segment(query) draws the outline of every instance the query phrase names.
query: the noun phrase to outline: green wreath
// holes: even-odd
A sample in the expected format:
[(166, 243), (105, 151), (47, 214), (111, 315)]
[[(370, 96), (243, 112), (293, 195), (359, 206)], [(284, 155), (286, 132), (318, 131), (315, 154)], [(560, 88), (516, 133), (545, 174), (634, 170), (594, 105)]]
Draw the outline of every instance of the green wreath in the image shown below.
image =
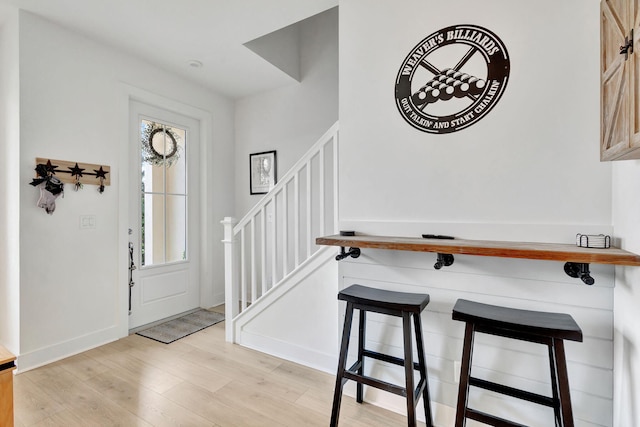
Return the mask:
[[(170, 128), (158, 123), (153, 122), (144, 126), (141, 138), (142, 154), (142, 160), (154, 166), (161, 166), (165, 165), (169, 167), (179, 160), (182, 148), (178, 143), (180, 137)], [(153, 138), (159, 133), (164, 133), (168, 139), (170, 146), (168, 153), (165, 146), (164, 153), (157, 150), (153, 143)]]

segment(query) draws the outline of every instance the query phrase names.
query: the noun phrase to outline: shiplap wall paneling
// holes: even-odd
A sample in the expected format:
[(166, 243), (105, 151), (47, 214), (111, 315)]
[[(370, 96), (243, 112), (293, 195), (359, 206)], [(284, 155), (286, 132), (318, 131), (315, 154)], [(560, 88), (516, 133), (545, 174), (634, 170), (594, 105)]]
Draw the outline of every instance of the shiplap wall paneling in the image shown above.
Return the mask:
[[(451, 311), (458, 297), (486, 303), (532, 310), (570, 313), (583, 329), (584, 343), (567, 342), (566, 347), (574, 412), (580, 426), (611, 426), (611, 402), (613, 394), (612, 355), (612, 324), (613, 266), (592, 265), (591, 270), (597, 281), (595, 286), (587, 286), (565, 274), (559, 262), (491, 258), (487, 257), (457, 256), (453, 265), (439, 270), (433, 269), (434, 254), (376, 250), (365, 250), (359, 259), (342, 261), (340, 265), (341, 288), (357, 283), (384, 289), (430, 293), (431, 301), (422, 315), (432, 400), (449, 408), (455, 408), (464, 323), (451, 320)], [(550, 382), (546, 346), (478, 334), (474, 356), (474, 375), (550, 396)], [(471, 404), (531, 426), (553, 425), (553, 410), (477, 389), (470, 397)], [(367, 347), (402, 358), (401, 321), (387, 316), (369, 314), (367, 329)], [(369, 373), (390, 382), (403, 384), (403, 369), (371, 360), (366, 367)], [(369, 387), (364, 397), (402, 412), (405, 401)], [(356, 341), (357, 327), (353, 326), (352, 346)], [(355, 360), (355, 346), (350, 353)], [(343, 321), (344, 306), (340, 310)]]

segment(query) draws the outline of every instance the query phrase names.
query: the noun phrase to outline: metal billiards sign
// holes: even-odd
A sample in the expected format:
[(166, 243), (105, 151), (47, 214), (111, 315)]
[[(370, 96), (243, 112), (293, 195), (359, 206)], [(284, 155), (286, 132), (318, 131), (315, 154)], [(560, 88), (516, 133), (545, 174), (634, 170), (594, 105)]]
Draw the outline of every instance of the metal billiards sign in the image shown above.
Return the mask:
[(403, 62), (397, 76), (395, 86), (395, 96), (397, 108), (404, 119), (413, 127), (424, 132), (437, 134), (452, 133), (466, 128), (482, 119), (497, 103), (505, 90), (509, 76), (510, 64), (508, 53), (502, 41), (491, 31), (475, 25), (456, 25), (439, 30), (422, 40), (408, 55)]

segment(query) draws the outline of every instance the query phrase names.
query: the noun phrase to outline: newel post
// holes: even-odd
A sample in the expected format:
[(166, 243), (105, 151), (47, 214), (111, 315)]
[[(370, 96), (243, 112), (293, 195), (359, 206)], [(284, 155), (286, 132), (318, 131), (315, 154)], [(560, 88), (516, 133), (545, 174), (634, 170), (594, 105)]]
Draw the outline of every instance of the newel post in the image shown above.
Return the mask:
[(224, 228), (224, 246), (225, 262), (224, 266), (225, 270), (225, 338), (227, 342), (235, 342), (233, 319), (239, 314), (239, 291), (236, 285), (235, 268), (236, 263), (235, 258), (235, 242), (233, 229), (236, 222), (235, 218), (231, 217), (225, 217), (221, 222)]

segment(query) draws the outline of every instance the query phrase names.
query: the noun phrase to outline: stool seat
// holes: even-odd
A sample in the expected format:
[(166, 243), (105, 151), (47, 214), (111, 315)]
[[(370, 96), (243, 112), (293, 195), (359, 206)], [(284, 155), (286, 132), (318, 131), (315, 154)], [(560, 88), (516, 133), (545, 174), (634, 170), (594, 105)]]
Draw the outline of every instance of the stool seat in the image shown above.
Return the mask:
[[(409, 427), (416, 427), (416, 404), (422, 396), (427, 427), (433, 427), (430, 401), (420, 313), (428, 305), (430, 298), (428, 294), (405, 293), (372, 288), (354, 284), (338, 293), (338, 299), (347, 302), (340, 350), (330, 425), (334, 427), (338, 425), (343, 386), (349, 380), (356, 381), (356, 402), (363, 403), (363, 385), (377, 388), (406, 398), (407, 408), (407, 422)], [(403, 326), (404, 358), (397, 357), (365, 348), (366, 312), (372, 312), (401, 317)], [(405, 383), (402, 387), (365, 374), (365, 362), (367, 358), (374, 359), (404, 367), (405, 375)], [(358, 358), (351, 367), (347, 368), (346, 364), (353, 314), (355, 309), (359, 310)], [(411, 323), (413, 317), (418, 361), (413, 363)], [(416, 385), (414, 379), (414, 371), (418, 371), (420, 377)]]
[[(492, 305), (459, 299), (453, 307), (452, 318), (466, 323), (462, 357), (455, 427), (465, 427), (467, 418), (486, 424), (517, 427), (522, 425), (469, 407), (468, 400), (470, 386), (491, 391), (553, 408), (556, 427), (573, 427), (574, 423), (571, 404), (570, 392), (564, 345), (564, 340), (583, 341), (582, 331), (573, 318), (569, 314), (524, 310)], [(552, 396), (550, 397), (471, 376), (474, 336), (477, 332), (546, 345), (548, 349)]]
[(567, 314), (524, 310), (492, 305), (459, 299), (453, 309), (453, 320), (457, 320), (509, 330), (547, 337), (582, 342), (583, 338), (581, 329), (572, 317)]
[(369, 307), (367, 311), (374, 311), (375, 307), (382, 311), (397, 312), (397, 316), (401, 316), (401, 312), (420, 313), (428, 304), (431, 297), (427, 294), (422, 294), (398, 292), (372, 288), (355, 284), (338, 293), (338, 299), (360, 305), (365, 305)]

